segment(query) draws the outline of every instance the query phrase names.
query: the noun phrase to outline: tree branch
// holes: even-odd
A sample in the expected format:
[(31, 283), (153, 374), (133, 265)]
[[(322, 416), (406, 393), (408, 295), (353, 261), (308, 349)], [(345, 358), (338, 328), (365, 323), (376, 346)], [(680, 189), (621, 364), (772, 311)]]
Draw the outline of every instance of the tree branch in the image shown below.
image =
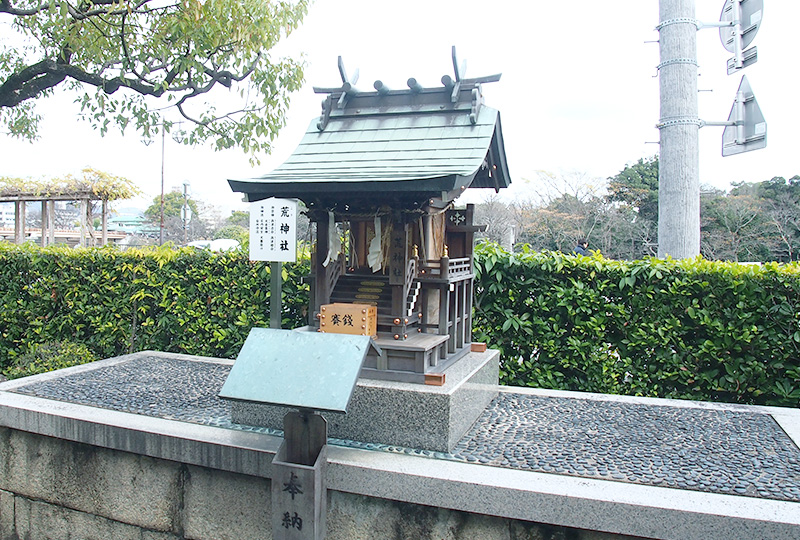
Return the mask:
[(57, 62), (51, 59), (45, 59), (9, 77), (0, 88), (0, 107), (12, 107), (24, 101), (35, 97), (42, 92), (59, 84), (67, 77), (100, 88), (107, 94), (113, 94), (122, 86), (128, 87), (140, 94), (160, 97), (165, 91), (163, 86), (145, 84), (138, 80), (122, 77), (116, 77), (108, 79), (96, 74), (89, 73), (78, 67), (71, 65)]
[(48, 8), (48, 3), (45, 2), (36, 7), (29, 9), (17, 9), (12, 6), (11, 0), (0, 0), (0, 13), (6, 13), (17, 16), (28, 16), (35, 15)]

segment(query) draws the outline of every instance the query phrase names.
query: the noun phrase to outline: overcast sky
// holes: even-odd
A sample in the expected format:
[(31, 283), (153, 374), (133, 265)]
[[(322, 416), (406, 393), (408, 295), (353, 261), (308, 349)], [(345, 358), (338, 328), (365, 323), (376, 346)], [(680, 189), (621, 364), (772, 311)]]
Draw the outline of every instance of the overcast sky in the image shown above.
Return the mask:
[[(659, 109), (658, 78), (658, 0), (540, 2), (407, 0), (400, 2), (368, 0), (316, 0), (302, 26), (279, 49), (282, 54), (306, 55), (306, 86), (293, 97), (288, 126), (281, 132), (272, 155), (263, 157), (261, 165), (252, 168), (244, 154), (237, 151), (213, 152), (209, 147), (185, 148), (167, 138), (165, 157), (165, 189), (188, 182), (195, 197), (228, 210), (244, 207), (230, 190), (225, 179), (260, 176), (280, 164), (295, 147), (312, 118), (318, 117), (322, 96), (313, 94), (312, 86), (339, 86), (337, 56), (342, 54), (348, 72), (360, 69), (359, 87), (369, 91), (377, 78), (395, 88), (404, 88), (408, 77), (415, 77), (425, 86), (438, 86), (442, 75), (453, 73), (449, 47), (456, 45), (459, 58), (467, 60), (467, 77), (503, 73), (500, 82), (483, 85), (486, 104), (500, 111), (513, 192), (525, 195), (541, 170), (558, 174), (580, 173), (603, 182), (630, 163), (657, 153)], [(796, 61), (800, 1), (766, 0), (762, 26), (752, 45), (758, 46), (759, 61), (745, 71), (768, 125), (768, 148), (722, 159), (721, 154), (722, 127), (701, 128), (701, 183), (725, 189), (739, 181), (757, 182), (777, 176), (790, 177), (800, 173), (800, 78)], [(124, 138), (115, 133), (102, 138), (77, 117), (77, 108), (66, 95), (42, 103), (44, 118), (39, 140), (31, 144), (0, 135), (0, 175), (25, 177), (60, 176), (89, 166), (131, 179), (144, 190), (148, 201), (161, 192), (161, 140), (147, 146), (131, 131)], [(742, 75), (726, 75), (725, 62), (732, 55), (722, 47), (717, 28), (698, 31), (700, 118), (709, 121), (726, 121)], [(724, 0), (697, 0), (697, 19), (717, 22)]]

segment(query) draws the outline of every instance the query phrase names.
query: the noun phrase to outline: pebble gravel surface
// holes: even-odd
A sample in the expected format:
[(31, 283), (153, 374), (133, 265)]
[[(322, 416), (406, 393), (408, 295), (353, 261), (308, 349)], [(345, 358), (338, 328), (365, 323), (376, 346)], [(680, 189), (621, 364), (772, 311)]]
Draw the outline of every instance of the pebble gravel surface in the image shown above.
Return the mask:
[[(746, 412), (637, 404), (570, 398), (535, 396), (501, 392), (450, 454), (371, 443), (331, 439), (330, 443), (362, 448), (539, 472), (733, 495), (800, 502), (800, 450), (768, 414)], [(279, 430), (233, 424), (226, 401), (216, 397), (230, 370), (230, 365), (157, 357), (138, 357), (130, 361), (17, 387), (16, 392), (49, 399), (165, 419), (279, 435)]]

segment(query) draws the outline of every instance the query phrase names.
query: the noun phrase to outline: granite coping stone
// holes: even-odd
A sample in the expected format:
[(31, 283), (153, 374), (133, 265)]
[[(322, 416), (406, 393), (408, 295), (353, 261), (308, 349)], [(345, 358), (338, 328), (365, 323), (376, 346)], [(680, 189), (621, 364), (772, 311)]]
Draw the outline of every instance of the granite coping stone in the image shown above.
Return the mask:
[[(335, 445), (481, 464), (495, 467), (697, 491), (796, 502), (800, 502), (800, 449), (772, 415), (756, 407), (665, 406), (668, 400), (600, 399), (573, 393), (526, 393), (521, 389), (503, 388), (452, 452), (438, 452), (360, 441), (330, 439)], [(25, 395), (158, 418), (280, 436), (281, 430), (232, 423), (228, 403), (216, 396), (230, 369), (231, 362), (156, 353), (139, 353), (121, 361), (72, 373), (56, 372), (42, 380), (24, 379), (3, 384), (1, 388)]]

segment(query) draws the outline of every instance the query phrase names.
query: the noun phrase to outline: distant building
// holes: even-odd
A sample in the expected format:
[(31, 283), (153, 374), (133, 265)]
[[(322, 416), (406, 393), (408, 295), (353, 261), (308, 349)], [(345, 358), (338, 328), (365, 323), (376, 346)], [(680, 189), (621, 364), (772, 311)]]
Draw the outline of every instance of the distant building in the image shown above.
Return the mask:
[(115, 231), (124, 232), (131, 235), (148, 236), (148, 237), (157, 236), (159, 232), (158, 228), (147, 221), (141, 209), (133, 207), (126, 207), (113, 211), (114, 215), (108, 221), (108, 227), (109, 231)]
[(0, 203), (0, 227), (9, 228), (13, 228), (14, 226), (15, 215), (14, 204), (12, 203)]

